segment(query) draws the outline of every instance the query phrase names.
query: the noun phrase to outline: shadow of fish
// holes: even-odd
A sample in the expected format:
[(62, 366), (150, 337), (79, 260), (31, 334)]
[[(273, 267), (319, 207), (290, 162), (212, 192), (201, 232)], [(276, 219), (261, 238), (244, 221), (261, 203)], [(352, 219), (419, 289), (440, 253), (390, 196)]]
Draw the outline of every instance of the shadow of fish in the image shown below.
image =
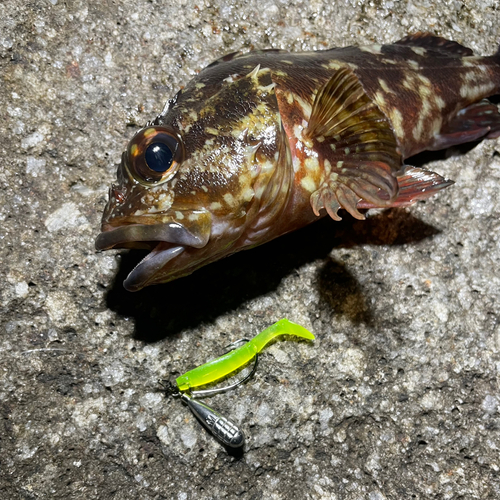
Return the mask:
[(327, 214), (338, 221), (341, 207), (358, 219), (365, 218), (360, 209), (409, 205), (451, 184), (437, 174), (403, 164), (405, 159), (423, 150), (435, 150), (475, 140), (500, 137), (500, 115), (496, 106), (484, 98), (500, 93), (500, 51), (489, 57), (474, 57), (471, 50), (455, 42), (425, 33), (417, 33), (390, 45), (373, 45), (295, 54), (277, 50), (230, 54), (210, 64), (170, 101), (159, 116), (136, 134), (129, 144), (118, 170), (118, 184), (112, 186), (96, 245), (98, 250), (117, 248), (146, 248), (152, 250), (125, 279), (124, 286), (130, 291), (173, 280), (234, 252), (259, 245), (310, 223)]

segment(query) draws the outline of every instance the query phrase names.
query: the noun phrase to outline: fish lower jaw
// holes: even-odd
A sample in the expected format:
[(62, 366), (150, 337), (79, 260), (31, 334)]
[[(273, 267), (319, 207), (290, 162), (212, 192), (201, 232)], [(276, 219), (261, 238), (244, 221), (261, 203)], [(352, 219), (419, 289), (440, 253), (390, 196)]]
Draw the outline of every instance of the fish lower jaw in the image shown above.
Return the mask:
[(173, 245), (169, 243), (161, 242), (156, 245), (156, 247), (138, 263), (125, 280), (123, 284), (125, 289), (132, 292), (137, 291), (148, 285), (167, 263), (175, 258), (185, 251), (185, 247), (180, 245)]

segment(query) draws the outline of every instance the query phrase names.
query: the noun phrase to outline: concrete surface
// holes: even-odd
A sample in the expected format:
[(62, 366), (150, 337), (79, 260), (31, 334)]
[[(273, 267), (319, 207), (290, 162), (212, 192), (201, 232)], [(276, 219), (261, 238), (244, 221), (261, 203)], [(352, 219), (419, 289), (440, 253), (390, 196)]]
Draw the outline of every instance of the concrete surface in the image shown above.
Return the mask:
[[(468, 45), (479, 54), (492, 54), (500, 41), (500, 13), (496, 0), (445, 1), (222, 1), (118, 1), (4, 0), (0, 6), (0, 257), (1, 261), (0, 318), (0, 499), (212, 499), (241, 497), (251, 499), (500, 499), (498, 371), (500, 367), (499, 287), (500, 141), (491, 141), (458, 151), (424, 156), (416, 161), (456, 181), (455, 185), (431, 200), (406, 210), (380, 211), (364, 222), (325, 220), (265, 246), (209, 266), (190, 277), (134, 294), (124, 292), (121, 282), (139, 256), (122, 252), (96, 254), (93, 247), (108, 189), (122, 150), (135, 130), (160, 112), (166, 99), (213, 59), (241, 48), (282, 48), (296, 51), (371, 42), (391, 42), (417, 30), (428, 30)], [(184, 406), (163, 396), (156, 383), (213, 358), (229, 341), (254, 334), (283, 316), (312, 329), (318, 335), (315, 344), (279, 342), (264, 351), (256, 378), (236, 393), (214, 397), (209, 403), (242, 425), (248, 440), (244, 455), (232, 457), (203, 431)]]

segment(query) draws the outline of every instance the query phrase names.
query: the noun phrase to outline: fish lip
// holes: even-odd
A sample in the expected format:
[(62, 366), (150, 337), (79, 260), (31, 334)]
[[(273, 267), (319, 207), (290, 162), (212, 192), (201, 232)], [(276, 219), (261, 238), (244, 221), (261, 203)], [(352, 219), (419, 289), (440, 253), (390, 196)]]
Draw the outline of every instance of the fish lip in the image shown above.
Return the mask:
[(135, 224), (117, 227), (117, 228), (105, 230), (98, 235), (95, 242), (95, 246), (98, 251), (106, 250), (114, 248), (126, 243), (135, 242), (164, 242), (182, 246), (183, 247), (188, 246), (196, 248), (203, 248), (207, 243), (209, 238), (209, 234), (204, 237), (195, 235), (182, 225), (176, 222), (170, 222), (168, 223), (154, 224), (150, 225), (144, 224)]
[(168, 243), (160, 242), (144, 259), (139, 262), (136, 266), (129, 274), (123, 283), (124, 288), (128, 291), (133, 292), (137, 291), (145, 287), (151, 279), (155, 277), (165, 264), (179, 255), (185, 250), (184, 246), (173, 246)]

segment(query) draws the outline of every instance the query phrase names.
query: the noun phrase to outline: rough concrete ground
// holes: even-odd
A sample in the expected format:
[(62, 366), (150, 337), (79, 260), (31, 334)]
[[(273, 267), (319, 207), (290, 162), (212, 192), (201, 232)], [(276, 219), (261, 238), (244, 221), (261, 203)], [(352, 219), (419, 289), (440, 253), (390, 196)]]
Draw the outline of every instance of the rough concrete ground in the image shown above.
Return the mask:
[[(190, 277), (131, 295), (120, 284), (139, 256), (121, 252), (98, 254), (93, 250), (101, 215), (121, 152), (133, 133), (161, 110), (165, 101), (211, 60), (241, 48), (279, 48), (297, 51), (375, 42), (391, 42), (417, 30), (428, 30), (472, 47), (478, 54), (494, 53), (500, 40), (500, 12), (496, 0), (445, 1), (236, 1), (29, 1), (3, 0), (0, 10), (0, 246), (1, 270), (0, 497), (7, 499), (131, 499), (300, 498), (323, 499), (500, 499), (498, 370), (500, 361), (499, 290), (500, 142), (488, 141), (469, 149), (421, 157), (421, 164), (455, 180), (456, 184), (431, 200), (406, 210), (379, 211), (366, 222), (324, 220), (296, 233), (202, 269)], [(158, 392), (157, 380), (174, 376), (215, 356), (229, 341), (256, 333), (283, 316), (312, 329), (318, 337), (315, 344), (280, 342), (265, 350), (256, 379), (234, 394), (217, 396), (209, 402), (241, 425), (249, 438), (243, 457), (230, 457), (194, 420), (185, 407)]]

